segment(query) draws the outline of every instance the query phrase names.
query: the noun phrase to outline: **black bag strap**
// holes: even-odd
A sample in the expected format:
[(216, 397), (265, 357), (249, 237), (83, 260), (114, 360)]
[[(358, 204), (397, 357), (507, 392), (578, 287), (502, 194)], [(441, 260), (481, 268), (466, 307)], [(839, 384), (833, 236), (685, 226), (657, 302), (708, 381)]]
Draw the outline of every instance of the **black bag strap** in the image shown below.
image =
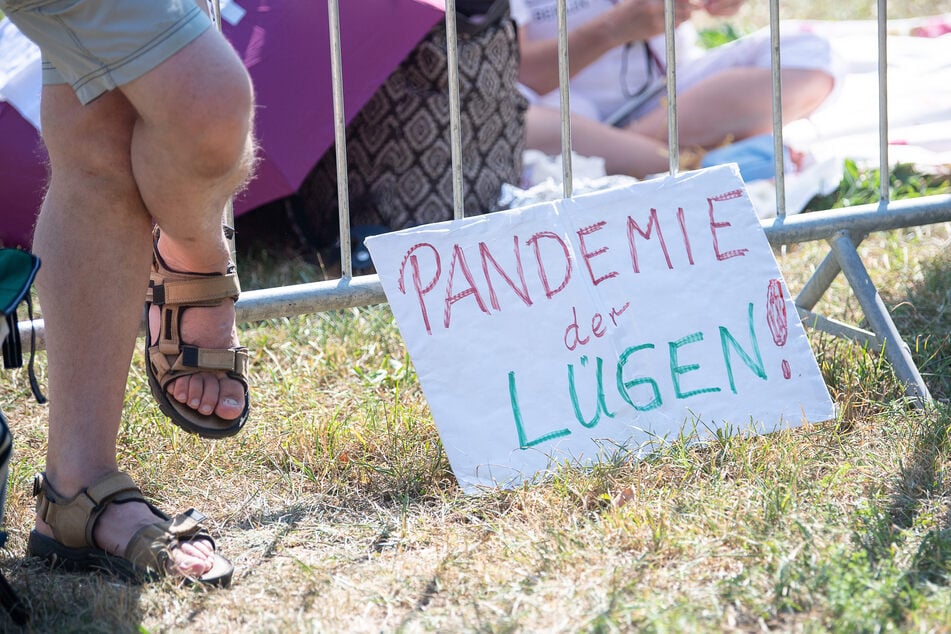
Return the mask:
[[(17, 249), (0, 249), (0, 314), (6, 322), (9, 332), (0, 345), (2, 349), (3, 365), (6, 369), (22, 367), (22, 344), (18, 325), (17, 310), (20, 303), (26, 303), (31, 325), (33, 320), (33, 313), (30, 289), (40, 266), (39, 258), (28, 252)], [(42, 393), (35, 372), (36, 332), (31, 327), (30, 348), (30, 357), (28, 372), (32, 392), (39, 403), (48, 402)]]
[(8, 314), (4, 316), (7, 325), (8, 333), (3, 341), (2, 346), (3, 368), (8, 369), (22, 367), (22, 353), (21, 338), (19, 334), (17, 314), (15, 309)]
[(486, 29), (495, 25), (509, 15), (510, 4), (508, 0), (457, 0), (456, 8), (457, 18), (457, 28), (460, 33), (475, 35)]

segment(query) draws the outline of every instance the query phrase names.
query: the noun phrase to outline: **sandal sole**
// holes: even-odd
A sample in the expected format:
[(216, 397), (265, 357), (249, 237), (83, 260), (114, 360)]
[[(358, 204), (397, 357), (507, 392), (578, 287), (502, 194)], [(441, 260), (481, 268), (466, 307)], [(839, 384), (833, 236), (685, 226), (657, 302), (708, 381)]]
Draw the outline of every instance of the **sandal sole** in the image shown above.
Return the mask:
[[(134, 584), (149, 583), (167, 575), (163, 572), (138, 567), (128, 560), (99, 549), (66, 547), (54, 539), (32, 530), (29, 536), (26, 555), (39, 558), (49, 562), (52, 568), (73, 572), (97, 572), (109, 574)], [(216, 564), (203, 578), (180, 577), (186, 583), (198, 583), (215, 587), (230, 587), (233, 574), (233, 566), (228, 560), (216, 554)], [(219, 567), (223, 569), (216, 576), (208, 577)]]

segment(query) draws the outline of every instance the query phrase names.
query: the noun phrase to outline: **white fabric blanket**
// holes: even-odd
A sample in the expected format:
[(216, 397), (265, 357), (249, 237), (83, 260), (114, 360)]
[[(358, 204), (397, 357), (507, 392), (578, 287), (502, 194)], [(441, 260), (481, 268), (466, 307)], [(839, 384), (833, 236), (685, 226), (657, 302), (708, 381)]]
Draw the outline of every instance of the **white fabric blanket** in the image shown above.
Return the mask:
[[(887, 77), (887, 97), (889, 162), (912, 162), (927, 166), (951, 165), (951, 32), (934, 38), (917, 36), (912, 33), (939, 33), (951, 28), (951, 14), (890, 22), (886, 42), (888, 56)], [(831, 156), (879, 164), (879, 124), (877, 24), (869, 21), (841, 22), (811, 22), (806, 23), (817, 32), (830, 38), (838, 54), (845, 60), (847, 71), (843, 84), (831, 103), (814, 114), (810, 119), (790, 124), (785, 131), (785, 137), (792, 146), (803, 145), (818, 161)]]

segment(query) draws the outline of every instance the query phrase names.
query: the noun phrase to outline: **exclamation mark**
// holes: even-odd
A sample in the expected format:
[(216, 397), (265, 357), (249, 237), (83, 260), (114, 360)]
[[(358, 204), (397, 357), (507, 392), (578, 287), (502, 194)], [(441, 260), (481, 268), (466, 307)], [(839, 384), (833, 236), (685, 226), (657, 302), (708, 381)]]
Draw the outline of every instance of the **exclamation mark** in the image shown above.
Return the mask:
[[(781, 282), (777, 279), (771, 279), (768, 284), (767, 294), (766, 319), (774, 344), (779, 347), (783, 347), (787, 343), (788, 331), (786, 305)], [(783, 359), (781, 365), (783, 377), (787, 380), (791, 378), (791, 370), (788, 360)]]

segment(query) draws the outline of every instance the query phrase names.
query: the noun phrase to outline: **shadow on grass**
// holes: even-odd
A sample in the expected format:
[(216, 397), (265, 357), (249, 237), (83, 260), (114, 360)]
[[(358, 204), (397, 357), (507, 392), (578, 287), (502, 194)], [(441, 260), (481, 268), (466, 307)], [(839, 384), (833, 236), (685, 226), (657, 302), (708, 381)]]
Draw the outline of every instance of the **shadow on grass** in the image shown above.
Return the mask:
[(919, 619), (928, 622), (937, 603), (942, 606), (951, 580), (951, 518), (938, 516), (948, 494), (943, 478), (951, 448), (947, 435), (951, 413), (946, 406), (926, 411), (923, 415), (903, 417), (896, 423), (915, 436), (896, 473), (883, 475), (889, 495), (880, 501), (870, 500), (850, 514), (851, 542), (835, 549), (832, 557), (816, 569), (807, 566), (807, 584), (828, 612), (827, 622), (832, 632), (878, 631), (903, 631)]
[(106, 575), (90, 573), (85, 574), (54, 571), (43, 563), (30, 558), (3, 565), (11, 584), (24, 604), (30, 616), (30, 621), (24, 630), (17, 629), (4, 611), (0, 611), (0, 631), (71, 632), (140, 632), (144, 613), (140, 605), (141, 588)]
[(891, 312), (898, 329), (909, 346), (914, 360), (934, 399), (944, 403), (951, 403), (951, 256), (946, 251), (934, 259), (922, 264), (923, 279), (908, 290), (904, 300), (893, 296), (888, 298), (895, 307)]
[(859, 511), (852, 543), (857, 547), (842, 569), (846, 573), (852, 572), (851, 566), (861, 571), (860, 576), (865, 584), (872, 584), (876, 598), (869, 601), (869, 610), (875, 611), (875, 617), (899, 627), (905, 624), (919, 606), (925, 605), (938, 586), (951, 586), (951, 516), (937, 517), (934, 512), (948, 493), (943, 477), (951, 449), (948, 433), (951, 422), (951, 411), (945, 406), (939, 406), (923, 415), (915, 429), (909, 425), (909, 432), (915, 434), (914, 443), (889, 485), (891, 492), (885, 503)]
[[(944, 477), (951, 448), (949, 433), (951, 426), (951, 409), (940, 405), (934, 412), (934, 416), (920, 430), (910, 453), (898, 477), (890, 500), (889, 515), (895, 528), (902, 531), (910, 531), (926, 522), (915, 522), (927, 502), (947, 496), (948, 492)], [(905, 576), (905, 581), (912, 587), (928, 584), (948, 585), (951, 580), (951, 514), (946, 511), (943, 518), (936, 518), (934, 523), (922, 536), (914, 557)]]
[(929, 415), (915, 435), (915, 441), (909, 454), (902, 463), (902, 467), (893, 484), (888, 509), (888, 516), (895, 527), (901, 530), (912, 528), (924, 502), (943, 495), (944, 484), (943, 480), (944, 462), (949, 452), (948, 428), (951, 422), (947, 411), (934, 410), (933, 416)]

